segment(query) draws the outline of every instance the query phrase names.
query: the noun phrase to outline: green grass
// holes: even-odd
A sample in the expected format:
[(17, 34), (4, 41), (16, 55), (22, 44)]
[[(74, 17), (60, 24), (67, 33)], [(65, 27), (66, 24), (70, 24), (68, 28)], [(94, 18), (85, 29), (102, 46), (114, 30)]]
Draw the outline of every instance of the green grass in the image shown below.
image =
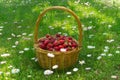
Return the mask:
[[(120, 80), (120, 53), (116, 53), (116, 51), (120, 51), (120, 1), (118, 0), (110, 0), (110, 2), (105, 2), (105, 0), (82, 0), (78, 3), (77, 3), (73, 0), (22, 0), (0, 0), (0, 27), (3, 26), (3, 29), (0, 29), (0, 33), (2, 33), (2, 35), (0, 35), (0, 54), (1, 55), (5, 53), (9, 53), (11, 55), (7, 57), (1, 57), (0, 55), (0, 63), (3, 61), (7, 61), (6, 62), (5, 64), (0, 64), (0, 68), (0, 72), (4, 72), (0, 75), (0, 80), (114, 80), (110, 77), (115, 74), (118, 78), (115, 80)], [(47, 76), (44, 75), (44, 69), (41, 68), (38, 63), (33, 60), (30, 59), (34, 57), (35, 57), (35, 51), (33, 48), (33, 36), (29, 36), (29, 34), (33, 34), (34, 32), (35, 24), (39, 14), (46, 8), (52, 6), (64, 6), (71, 9), (72, 10), (76, 13), (81, 21), (83, 29), (83, 39), (82, 44), (83, 46), (81, 52), (80, 50), (79, 60), (84, 60), (86, 64), (82, 65), (82, 66), (77, 62), (78, 63), (72, 67), (76, 67), (79, 69), (76, 73), (72, 71), (73, 68), (63, 71), (55, 71), (54, 74)], [(45, 34), (55, 34), (58, 32), (67, 33), (68, 35), (73, 37), (78, 40), (78, 31), (77, 24), (75, 20), (72, 16), (69, 17), (67, 16), (71, 14), (58, 10), (53, 10), (55, 11), (49, 11), (43, 18), (40, 24), (39, 29), (39, 37), (45, 36)], [(20, 69), (20, 72), (12, 75), (11, 70), (14, 68)], [(23, 48), (28, 48), (31, 50), (27, 51), (25, 51), (22, 55), (18, 52), (25, 49)], [(16, 41), (20, 41), (16, 48), (12, 48)], [(107, 54), (104, 56), (99, 60), (97, 58), (103, 53)], [(86, 47), (90, 45), (91, 46), (95, 46), (95, 49), (89, 49)], [(105, 46), (109, 46), (108, 52), (104, 52), (105, 48)], [(16, 36), (21, 35), (21, 37), (12, 37), (11, 35), (12, 33), (16, 35)], [(72, 74), (70, 75), (66, 75), (67, 70), (72, 72)], [(112, 39), (114, 39), (114, 41), (110, 43), (106, 41)], [(92, 69), (88, 71), (84, 69), (88, 67)], [(84, 4), (88, 1), (89, 2), (89, 6), (88, 6)], [(90, 27), (91, 25), (92, 29), (88, 30), (84, 30)], [(91, 57), (87, 57), (88, 53), (89, 54), (93, 55)], [(73, 26), (76, 26), (75, 30), (72, 30)], [(55, 29), (50, 29), (49, 26), (51, 26)], [(11, 65), (14, 66), (11, 68), (7, 68)], [(27, 35), (23, 35), (22, 36), (23, 33), (27, 33)], [(112, 54), (112, 57), (107, 55)], [(10, 75), (5, 73), (10, 72)], [(12, 38), (9, 41), (8, 38)], [(24, 38), (29, 38), (29, 40), (28, 40)], [(28, 75), (32, 75), (29, 78)], [(108, 26), (113, 26), (109, 28)], [(66, 27), (63, 29), (61, 28)]]

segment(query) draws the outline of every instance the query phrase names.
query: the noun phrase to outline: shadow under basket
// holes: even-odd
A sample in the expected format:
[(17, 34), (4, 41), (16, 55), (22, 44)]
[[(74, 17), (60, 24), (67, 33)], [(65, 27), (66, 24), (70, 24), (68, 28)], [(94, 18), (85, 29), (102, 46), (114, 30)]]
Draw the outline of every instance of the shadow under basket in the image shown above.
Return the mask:
[[(36, 56), (41, 67), (45, 69), (53, 69), (51, 68), (55, 65), (58, 65), (58, 68), (56, 69), (60, 70), (65, 69), (72, 66), (77, 62), (79, 54), (81, 48), (82, 38), (82, 29), (80, 21), (76, 14), (71, 10), (67, 8), (60, 6), (54, 6), (49, 8), (48, 8), (43, 11), (39, 16), (37, 20), (35, 29), (34, 38), (34, 47), (36, 51)], [(38, 46), (38, 39), (39, 41), (38, 36), (38, 29), (40, 21), (42, 18), (42, 16), (48, 11), (53, 9), (58, 9), (66, 11), (70, 13), (72, 14), (70, 15), (73, 15), (76, 20), (78, 24), (78, 30), (79, 32), (78, 39), (79, 37), (78, 41), (74, 40), (78, 43), (78, 47), (77, 47), (74, 49), (70, 51), (63, 52), (57, 51), (52, 51), (44, 50), (39, 47)], [(48, 57), (48, 55), (46, 54), (50, 53), (54, 55), (54, 57)]]

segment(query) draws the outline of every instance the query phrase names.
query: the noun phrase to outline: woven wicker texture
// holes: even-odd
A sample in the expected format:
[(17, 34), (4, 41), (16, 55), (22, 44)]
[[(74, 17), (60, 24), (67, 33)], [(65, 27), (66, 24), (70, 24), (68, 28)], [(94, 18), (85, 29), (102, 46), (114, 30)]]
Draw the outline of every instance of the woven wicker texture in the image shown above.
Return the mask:
[[(53, 67), (51, 66), (58, 65), (58, 69), (64, 69), (69, 67), (75, 64), (78, 59), (79, 52), (81, 48), (82, 44), (82, 29), (80, 21), (77, 15), (71, 10), (62, 6), (52, 6), (54, 7), (50, 7), (44, 10), (38, 17), (37, 22), (36, 20), (36, 25), (34, 33), (34, 47), (36, 51), (36, 56), (38, 59), (38, 61), (41, 67), (47, 69), (49, 68), (50, 69)], [(63, 52), (52, 51), (44, 50), (38, 47), (38, 39), (39, 41), (38, 36), (38, 30), (39, 24), (42, 18), (45, 14), (47, 12), (51, 10), (55, 10), (53, 9), (58, 10), (63, 10), (68, 12), (72, 15), (73, 15), (77, 22), (78, 26), (79, 35), (77, 36), (79, 37), (78, 42), (77, 42), (79, 46), (71, 51)], [(53, 58), (48, 57), (47, 54), (50, 53), (54, 54), (55, 57)]]

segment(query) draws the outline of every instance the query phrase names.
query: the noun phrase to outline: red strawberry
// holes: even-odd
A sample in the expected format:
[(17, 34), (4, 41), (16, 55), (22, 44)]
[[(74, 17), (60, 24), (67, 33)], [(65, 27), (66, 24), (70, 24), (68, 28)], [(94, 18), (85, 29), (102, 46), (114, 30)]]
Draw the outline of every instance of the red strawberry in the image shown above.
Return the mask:
[(50, 35), (48, 34), (46, 34), (46, 38), (50, 37)]
[(63, 45), (59, 45), (60, 50), (61, 48), (65, 48), (64, 47)]
[(57, 51), (61, 50), (60, 49), (60, 48), (56, 46), (56, 47), (53, 48)]
[(56, 34), (56, 37), (60, 37), (61, 35), (60, 34)]
[(52, 48), (53, 46), (53, 44), (49, 43), (47, 44), (47, 48)]
[(41, 43), (40, 45), (39, 43), (39, 47), (43, 49), (46, 49), (46, 46), (45, 45)]
[(53, 51), (53, 48), (50, 48), (47, 50), (52, 51)]
[(72, 37), (68, 37), (68, 40), (72, 40)]
[(58, 41), (56, 39), (53, 44), (55, 46), (59, 45), (58, 44)]
[(59, 44), (63, 44), (65, 41), (66, 40), (59, 40)]
[(49, 42), (49, 40), (45, 40), (44, 43), (44, 45), (47, 45)]

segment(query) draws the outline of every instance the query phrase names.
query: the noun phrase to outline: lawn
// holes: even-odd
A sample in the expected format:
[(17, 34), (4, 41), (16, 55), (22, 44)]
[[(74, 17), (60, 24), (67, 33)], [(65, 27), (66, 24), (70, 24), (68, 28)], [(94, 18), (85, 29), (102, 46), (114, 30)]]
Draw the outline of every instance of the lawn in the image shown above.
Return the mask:
[[(0, 80), (120, 80), (120, 0), (108, 0), (110, 1), (104, 0), (0, 0)], [(81, 22), (83, 31), (82, 48), (79, 55), (79, 59), (77, 63), (69, 69), (61, 71), (54, 70), (54, 73), (48, 76), (44, 75), (44, 73), (45, 69), (42, 69), (39, 65), (37, 60), (36, 57), (35, 49), (33, 48), (34, 32), (36, 21), (38, 17), (38, 16), (42, 11), (51, 6), (64, 6), (74, 11), (79, 18)], [(39, 38), (44, 36), (47, 34), (53, 34), (60, 33), (64, 35), (72, 36), (74, 38), (78, 40), (78, 28), (77, 23), (73, 16), (66, 12), (64, 12), (60, 10), (54, 10), (47, 12), (47, 13), (42, 19), (40, 23), (39, 30)], [(78, 68), (78, 71), (73, 71), (73, 68)], [(71, 74), (66, 74), (67, 72), (71, 72)]]

